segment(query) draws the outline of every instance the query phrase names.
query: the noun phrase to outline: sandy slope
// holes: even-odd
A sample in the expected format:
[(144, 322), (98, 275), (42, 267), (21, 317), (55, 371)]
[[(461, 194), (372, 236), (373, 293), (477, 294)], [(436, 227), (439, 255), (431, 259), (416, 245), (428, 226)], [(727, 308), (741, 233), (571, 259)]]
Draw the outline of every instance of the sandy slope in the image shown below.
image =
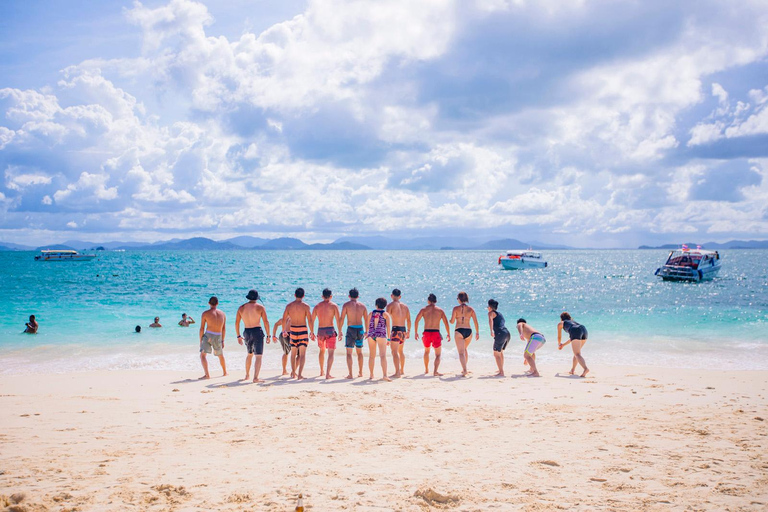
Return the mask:
[(413, 377), (417, 364), (409, 362), (411, 377), (391, 383), (335, 380), (330, 382), (269, 380), (267, 385), (240, 384), (239, 373), (205, 382), (190, 380), (199, 375), (165, 372), (116, 372), (0, 377), (0, 495), (0, 510), (12, 493), (25, 493), (20, 510), (250, 510), (293, 510), (298, 493), (305, 493), (307, 507), (316, 510), (421, 510), (431, 505), (459, 510), (582, 510), (768, 510), (768, 372), (709, 372), (643, 368), (595, 367), (591, 379), (556, 376), (558, 368), (543, 366), (543, 379), (515, 378), (490, 379), (491, 366), (476, 368), (472, 379)]

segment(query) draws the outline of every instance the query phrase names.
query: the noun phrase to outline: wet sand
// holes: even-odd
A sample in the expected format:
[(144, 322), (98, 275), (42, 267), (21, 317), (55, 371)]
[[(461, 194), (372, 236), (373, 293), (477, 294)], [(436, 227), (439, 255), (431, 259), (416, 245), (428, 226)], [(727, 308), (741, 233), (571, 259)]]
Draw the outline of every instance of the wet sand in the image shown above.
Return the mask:
[[(211, 381), (197, 381), (198, 373), (126, 371), (0, 377), (2, 417), (0, 439), (0, 510), (23, 497), (15, 510), (293, 510), (298, 494), (303, 492), (308, 510), (418, 510), (441, 508), (464, 511), (511, 510), (754, 510), (768, 509), (768, 372), (721, 372), (633, 367), (594, 367), (586, 380), (557, 373), (565, 369), (541, 363), (542, 379), (523, 377), (523, 367), (509, 364), (511, 377), (492, 379), (493, 362), (478, 362), (471, 379), (456, 377), (457, 363), (448, 361), (444, 378), (416, 375), (417, 363), (408, 361), (407, 378), (388, 383), (355, 379), (289, 381), (267, 372), (265, 385), (240, 382), (240, 360), (231, 360), (231, 375), (224, 378), (213, 360)], [(337, 360), (336, 375), (343, 375), (343, 358)]]

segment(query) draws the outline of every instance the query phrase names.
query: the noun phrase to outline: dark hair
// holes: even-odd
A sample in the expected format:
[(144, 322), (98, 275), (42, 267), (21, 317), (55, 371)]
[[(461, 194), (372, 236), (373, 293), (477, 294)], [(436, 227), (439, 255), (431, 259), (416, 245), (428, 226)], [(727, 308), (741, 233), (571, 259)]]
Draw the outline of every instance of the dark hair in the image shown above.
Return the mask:
[(528, 324), (524, 318), (520, 318), (517, 320), (517, 324), (524, 323)]
[(31, 321), (35, 320), (35, 315), (30, 315), (29, 320)]
[(140, 325), (136, 325), (135, 330), (136, 333), (140, 333), (141, 331), (141, 327)]
[(208, 301), (210, 305), (218, 305), (219, 302), (217, 297), (216, 296), (212, 296)]
[(497, 310), (499, 303), (494, 299), (489, 299), (488, 302), (488, 306), (492, 308), (495, 312)]
[(393, 288), (391, 295), (396, 297), (400, 297), (401, 296), (401, 292), (399, 289), (395, 288), (394, 290)]
[(329, 288), (325, 288), (322, 292), (322, 296), (325, 298), (329, 298), (332, 296), (332, 292)]
[(384, 298), (377, 298), (375, 302), (376, 307), (379, 309), (384, 309), (387, 305), (387, 300)]
[(159, 317), (154, 317), (154, 322), (158, 322), (159, 321)]
[(572, 319), (569, 313), (567, 312), (563, 312), (560, 316), (561, 321), (570, 320)]
[(349, 291), (349, 297), (355, 299), (359, 297), (359, 291), (355, 288), (354, 288)]
[(457, 297), (459, 301), (463, 302), (467, 302), (469, 301), (467, 293), (463, 291), (459, 292), (459, 293)]
[(437, 298), (434, 293), (430, 293), (428, 296), (428, 301), (431, 303), (435, 303), (437, 302)]
[(187, 316), (187, 314), (186, 313), (182, 313), (182, 317)]
[(303, 298), (305, 294), (305, 292), (303, 288), (300, 287), (295, 290), (295, 297), (301, 299), (299, 298)]

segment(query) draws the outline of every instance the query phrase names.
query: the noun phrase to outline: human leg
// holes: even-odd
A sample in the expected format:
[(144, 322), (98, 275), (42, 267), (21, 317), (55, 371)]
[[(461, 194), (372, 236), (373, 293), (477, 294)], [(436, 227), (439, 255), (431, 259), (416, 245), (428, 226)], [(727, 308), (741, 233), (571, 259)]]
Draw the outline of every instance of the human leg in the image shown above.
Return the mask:
[(462, 371), (461, 375), (466, 377), (467, 373), (466, 346), (465, 340), (463, 336), (457, 331), (455, 333), (455, 343), (457, 350), (461, 366), (462, 366)]
[(244, 380), (248, 380), (250, 375), (250, 366), (253, 358), (253, 354), (252, 353), (248, 353), (246, 359), (245, 365), (246, 369), (246, 374)]
[(353, 377), (353, 357), (352, 357), (354, 348), (348, 347), (346, 349), (346, 360), (348, 368), (348, 374), (345, 379), (352, 379)]
[(257, 354), (256, 356), (255, 354), (254, 371), (254, 375), (253, 382), (257, 383), (264, 382), (264, 381), (259, 379), (259, 375), (262, 362), (262, 354)]
[(330, 379), (333, 378), (330, 372), (334, 361), (334, 357), (335, 349), (328, 349), (328, 353), (327, 366), (325, 377), (326, 375), (326, 379)]
[(426, 376), (429, 372), (429, 367), (430, 351), (430, 347), (425, 347), (424, 350), (424, 354), (423, 358), (425, 369), (425, 374)]
[(387, 355), (386, 351), (387, 339), (386, 337), (380, 337), (375, 339), (376, 341), (379, 355), (382, 371), (384, 381), (391, 381), (387, 374)]
[(391, 350), (395, 372), (392, 376), (393, 378), (397, 378), (401, 376), (400, 369), (399, 348), (402, 344), (400, 342), (392, 341), (391, 344)]
[(370, 337), (367, 338), (369, 351), (369, 365), (368, 363), (370, 375), (369, 379), (374, 379), (374, 371), (376, 352), (377, 347), (376, 338)]
[(300, 380), (306, 379), (303, 375), (303, 370), (305, 365), (306, 359), (306, 345), (300, 345), (298, 348), (299, 361), (298, 362), (298, 370), (297, 379)]
[[(585, 378), (589, 371), (585, 361), (581, 354), (581, 350), (585, 341), (586, 340), (573, 340), (571, 344), (574, 355), (574, 359), (581, 365), (584, 370), (580, 376)], [(575, 363), (573, 369), (575, 372)]]
[(434, 371), (433, 375), (436, 376), (442, 376), (443, 374), (438, 372), (438, 370), (441, 360), (441, 356), (442, 348), (441, 346), (435, 348), (435, 352)]

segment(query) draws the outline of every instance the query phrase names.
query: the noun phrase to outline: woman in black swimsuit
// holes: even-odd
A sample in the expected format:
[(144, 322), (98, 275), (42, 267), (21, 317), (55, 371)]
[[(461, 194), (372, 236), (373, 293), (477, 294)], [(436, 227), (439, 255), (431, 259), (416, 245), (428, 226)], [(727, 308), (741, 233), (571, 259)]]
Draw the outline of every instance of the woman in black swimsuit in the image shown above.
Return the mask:
[(475, 333), (475, 339), (479, 339), (479, 329), (478, 322), (475, 311), (472, 307), (468, 305), (468, 297), (467, 293), (463, 291), (459, 293), (457, 299), (460, 305), (453, 308), (450, 323), (455, 323), (455, 338), (457, 350), (462, 367), (462, 371), (461, 375), (466, 377), (469, 373), (467, 369), (468, 355), (467, 349), (472, 339), (472, 331), (470, 327), (470, 321), (474, 319)]
[[(558, 346), (560, 350), (570, 343), (573, 351), (573, 364), (569, 374), (574, 375), (577, 365), (580, 364), (584, 370), (580, 377), (586, 377), (589, 371), (585, 361), (581, 354), (581, 350), (586, 342), (588, 337), (587, 329), (582, 325), (574, 321), (568, 312), (563, 312), (560, 316), (561, 321), (557, 326)], [(561, 338), (563, 329), (568, 333), (569, 339), (565, 343), (561, 343)]]

